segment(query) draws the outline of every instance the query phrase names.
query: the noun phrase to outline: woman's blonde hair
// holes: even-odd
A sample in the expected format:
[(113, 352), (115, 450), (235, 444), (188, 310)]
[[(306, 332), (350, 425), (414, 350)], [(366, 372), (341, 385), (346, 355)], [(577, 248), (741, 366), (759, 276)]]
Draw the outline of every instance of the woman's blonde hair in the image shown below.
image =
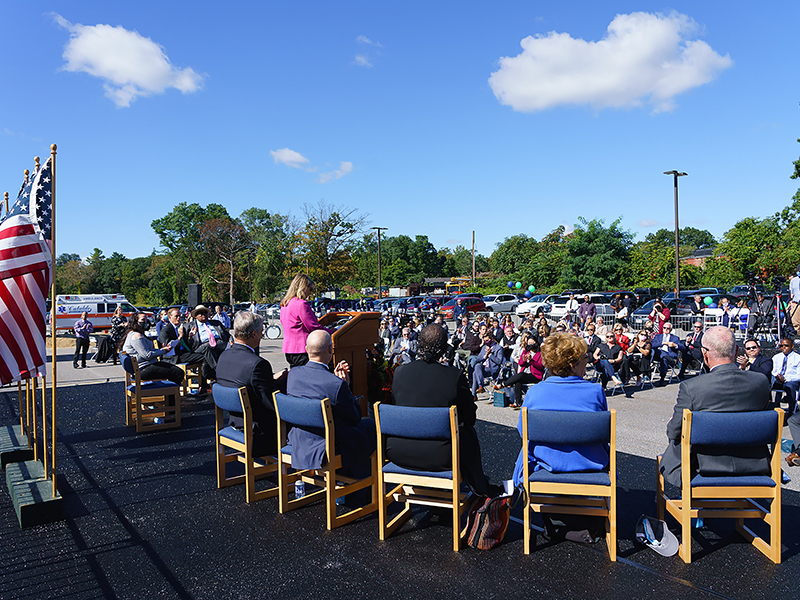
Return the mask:
[(297, 297), (306, 300), (314, 294), (315, 284), (308, 275), (299, 272), (293, 279), (287, 291), (280, 304), (282, 307), (287, 305), (291, 299)]
[(583, 339), (571, 334), (558, 332), (551, 335), (543, 342), (541, 350), (543, 365), (554, 375), (565, 377), (572, 374), (572, 367), (586, 356), (588, 346)]

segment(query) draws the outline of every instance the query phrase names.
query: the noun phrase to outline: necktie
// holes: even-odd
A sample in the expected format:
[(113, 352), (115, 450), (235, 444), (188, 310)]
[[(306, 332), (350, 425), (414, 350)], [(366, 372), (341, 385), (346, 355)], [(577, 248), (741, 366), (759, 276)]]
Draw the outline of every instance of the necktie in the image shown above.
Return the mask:
[(213, 330), (210, 326), (204, 323), (204, 327), (206, 328), (206, 332), (208, 336), (208, 342), (211, 347), (215, 347), (216, 346), (216, 342)]
[(787, 369), (788, 355), (785, 355), (784, 358), (783, 364), (779, 375), (784, 376), (785, 374)]

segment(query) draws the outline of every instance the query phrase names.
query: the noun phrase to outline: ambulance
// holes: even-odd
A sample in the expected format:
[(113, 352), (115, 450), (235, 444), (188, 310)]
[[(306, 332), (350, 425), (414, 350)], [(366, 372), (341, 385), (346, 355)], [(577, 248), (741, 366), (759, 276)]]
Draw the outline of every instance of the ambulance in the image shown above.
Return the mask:
[(98, 294), (94, 295), (57, 295), (55, 304), (56, 330), (66, 330), (71, 329), (84, 311), (88, 313), (88, 318), (92, 323), (95, 330), (110, 329), (112, 316), (117, 307), (122, 307), (123, 315), (128, 318), (139, 311), (129, 303), (123, 294)]

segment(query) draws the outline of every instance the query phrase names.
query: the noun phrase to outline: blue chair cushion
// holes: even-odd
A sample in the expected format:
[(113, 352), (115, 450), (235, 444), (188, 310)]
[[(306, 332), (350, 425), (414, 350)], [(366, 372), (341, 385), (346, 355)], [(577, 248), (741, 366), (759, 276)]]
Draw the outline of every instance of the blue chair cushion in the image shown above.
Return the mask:
[(228, 426), (220, 430), (219, 433), (220, 437), (223, 437), (239, 443), (244, 444), (245, 440), (244, 432), (236, 429), (233, 427)]
[(771, 410), (749, 412), (729, 413), (697, 411), (692, 414), (691, 438), (691, 445), (728, 446), (740, 447), (774, 443), (777, 434), (778, 420), (778, 412)]
[(755, 486), (764, 487), (775, 487), (775, 482), (771, 477), (764, 475), (725, 476), (709, 476), (697, 475), (691, 481), (691, 487), (698, 487), (702, 486), (717, 487)]
[(411, 475), (427, 477), (431, 477), (445, 479), (452, 479), (453, 475), (451, 470), (447, 471), (423, 471), (405, 468), (390, 462), (384, 465), (383, 470), (384, 473), (388, 473), (406, 475)]
[(242, 404), (239, 392), (239, 388), (226, 387), (214, 382), (212, 389), (212, 394), (215, 404), (221, 409), (233, 413), (242, 414), (243, 410)]
[(305, 428), (315, 428), (324, 429), (325, 422), (321, 405), (321, 399), (311, 399), (295, 397), (279, 393), (275, 397), (275, 403), (281, 420)]
[[(140, 386), (143, 391), (151, 391), (156, 389), (171, 388), (177, 388), (176, 384), (170, 381), (151, 381), (147, 382), (143, 382)], [(126, 387), (129, 391), (134, 392), (136, 387), (134, 383)]]
[(528, 409), (527, 413), (528, 423), (528, 438), (532, 443), (544, 445), (558, 444), (567, 445), (582, 445), (602, 443), (609, 443), (611, 418), (609, 411), (564, 411), (536, 410)]
[(542, 469), (532, 473), (529, 479), (530, 482), (553, 483), (575, 484), (586, 485), (596, 485), (611, 486), (610, 478), (608, 472), (579, 472), (555, 473)]
[(291, 445), (288, 444), (281, 448), (280, 453), (290, 455), (292, 454), (292, 449)]
[(382, 435), (422, 440), (451, 440), (449, 407), (411, 407), (382, 404), (378, 407)]

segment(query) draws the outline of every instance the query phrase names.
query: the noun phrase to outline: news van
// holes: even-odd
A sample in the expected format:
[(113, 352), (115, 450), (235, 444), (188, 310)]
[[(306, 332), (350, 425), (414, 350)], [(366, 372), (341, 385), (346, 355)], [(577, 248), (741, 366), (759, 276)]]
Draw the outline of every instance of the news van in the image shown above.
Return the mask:
[(92, 323), (95, 330), (109, 329), (111, 325), (111, 318), (118, 307), (122, 307), (123, 315), (128, 318), (139, 311), (129, 303), (123, 294), (96, 294), (94, 295), (57, 295), (55, 304), (56, 330), (64, 330), (71, 329), (84, 311), (88, 313), (88, 318)]

